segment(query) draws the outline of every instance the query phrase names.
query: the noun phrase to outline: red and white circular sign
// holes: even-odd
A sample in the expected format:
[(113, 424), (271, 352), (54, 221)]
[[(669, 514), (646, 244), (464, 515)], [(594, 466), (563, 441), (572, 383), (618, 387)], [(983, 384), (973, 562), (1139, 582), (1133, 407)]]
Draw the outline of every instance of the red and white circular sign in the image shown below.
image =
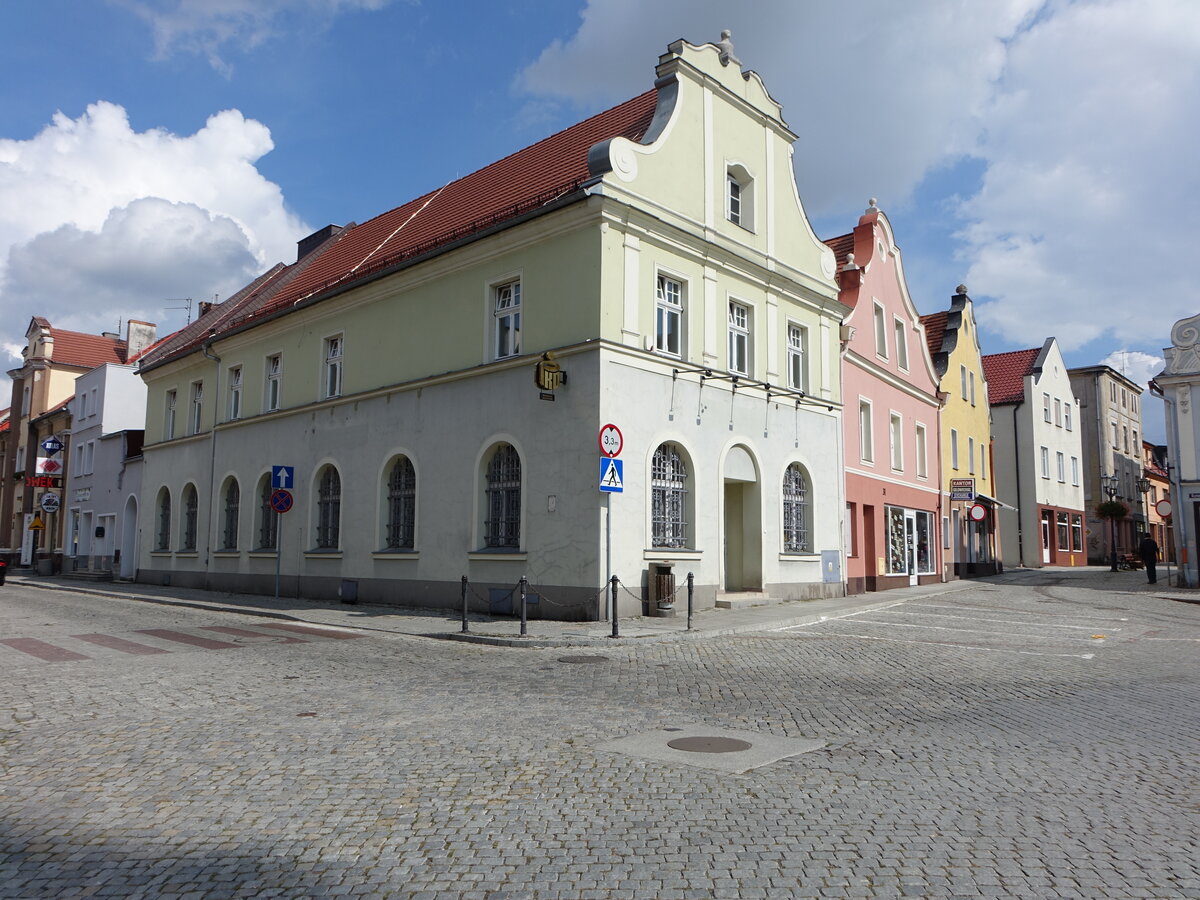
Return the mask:
[(599, 430), (599, 445), (601, 453), (606, 457), (613, 458), (619, 456), (623, 447), (623, 437), (619, 429), (613, 424), (606, 424)]
[(970, 507), (968, 514), (971, 519), (976, 522), (983, 521), (987, 516), (987, 508), (981, 504), (976, 503)]
[(1167, 499), (1161, 499), (1155, 503), (1155, 509), (1159, 516), (1163, 518), (1169, 518), (1172, 514), (1172, 503)]

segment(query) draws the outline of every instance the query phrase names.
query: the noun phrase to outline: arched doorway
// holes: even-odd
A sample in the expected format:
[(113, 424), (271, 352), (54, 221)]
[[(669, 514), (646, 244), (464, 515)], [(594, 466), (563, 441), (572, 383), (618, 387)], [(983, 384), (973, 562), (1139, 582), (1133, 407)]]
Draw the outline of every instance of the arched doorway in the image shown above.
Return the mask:
[(133, 580), (137, 571), (138, 541), (138, 506), (136, 497), (131, 495), (127, 500), (122, 518), (121, 536), (119, 547), (120, 556), (119, 573), (119, 578)]
[(762, 590), (762, 545), (761, 484), (753, 458), (745, 447), (738, 445), (731, 448), (725, 460), (723, 478), (724, 498), (724, 590), (729, 591)]

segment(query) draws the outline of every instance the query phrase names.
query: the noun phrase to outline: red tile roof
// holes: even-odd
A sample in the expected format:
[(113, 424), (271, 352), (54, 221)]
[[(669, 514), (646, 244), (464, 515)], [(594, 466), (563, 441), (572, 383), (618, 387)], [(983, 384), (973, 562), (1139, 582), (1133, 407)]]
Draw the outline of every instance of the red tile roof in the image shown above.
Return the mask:
[(534, 210), (578, 190), (589, 178), (588, 151), (595, 143), (618, 136), (639, 142), (649, 126), (656, 107), (657, 91), (651, 90), (362, 224), (342, 231), (307, 270), (252, 314), (256, 316), (268, 314), (336, 286), (343, 285)]
[(853, 232), (826, 240), (824, 243), (832, 249), (835, 255), (836, 265), (838, 272), (846, 264), (849, 254), (853, 252), (854, 242), (854, 235)]
[(1031, 349), (982, 356), (983, 371), (988, 385), (989, 404), (994, 405), (1017, 403), (1024, 400), (1024, 378), (1031, 373), (1035, 362), (1041, 352), (1041, 347)]
[(920, 316), (920, 320), (925, 329), (927, 345), (931, 356), (941, 351), (943, 339), (947, 324), (949, 314), (946, 310), (931, 314)]
[(51, 360), (56, 363), (90, 369), (106, 363), (124, 363), (126, 347), (125, 341), (120, 339), (59, 329), (47, 324), (47, 328), (54, 340)]

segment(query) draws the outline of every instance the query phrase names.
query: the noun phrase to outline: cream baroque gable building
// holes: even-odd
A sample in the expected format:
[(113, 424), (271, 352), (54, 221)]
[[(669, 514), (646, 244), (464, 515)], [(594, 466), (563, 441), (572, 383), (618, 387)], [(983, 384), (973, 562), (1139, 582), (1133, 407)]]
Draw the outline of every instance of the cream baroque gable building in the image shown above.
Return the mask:
[[(761, 80), (721, 47), (676, 41), (659, 60), (655, 89), (361, 225), (331, 226), (301, 242), (297, 263), (277, 266), (158, 348), (142, 364), (149, 390), (140, 565), (142, 580), (271, 593), (278, 562), (283, 593), (455, 607), (466, 575), (474, 608), (509, 609), (513, 585), (526, 575), (536, 614), (560, 619), (604, 616), (610, 572), (624, 583), (619, 614), (654, 609), (661, 567), (693, 573), (700, 605), (747, 593), (798, 599), (841, 594), (843, 508), (838, 325), (847, 310), (837, 299), (833, 254), (814, 235), (795, 189), (791, 133)], [(621, 493), (600, 493), (603, 464), (597, 434), (609, 422), (621, 431)], [(270, 507), (273, 466), (292, 467), (294, 507), (281, 515)]]

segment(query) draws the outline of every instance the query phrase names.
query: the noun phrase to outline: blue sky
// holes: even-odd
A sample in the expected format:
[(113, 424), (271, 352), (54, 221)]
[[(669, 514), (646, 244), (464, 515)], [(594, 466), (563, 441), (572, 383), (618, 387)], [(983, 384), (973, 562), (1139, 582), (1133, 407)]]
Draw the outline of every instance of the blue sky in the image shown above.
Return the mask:
[[(741, 62), (761, 74), (797, 135), (796, 168), (801, 197), (821, 237), (847, 232), (872, 196), (893, 220), (915, 303), (923, 313), (945, 309), (956, 285), (965, 281), (978, 305), (988, 353), (1035, 346), (1054, 334), (1072, 366), (1108, 362), (1141, 382), (1159, 370), (1173, 322), (1198, 311), (1189, 264), (1200, 241), (1199, 178), (1191, 159), (1200, 129), (1190, 112), (1200, 108), (1200, 5), (1192, 0), (856, 0), (719, 0), (515, 0), (491, 3), (396, 0), (40, 0), (0, 5), (0, 306), (10, 324), (0, 343), (19, 344), (28, 316), (41, 313), (60, 326), (99, 332), (130, 316), (157, 322), (165, 333), (184, 323), (170, 298), (226, 296), (274, 261), (294, 259), (294, 240), (326, 224), (364, 220), (652, 86), (656, 56), (676, 37), (704, 43), (730, 27)], [(1146, 434), (1161, 439), (1159, 403), (1147, 403)]]

